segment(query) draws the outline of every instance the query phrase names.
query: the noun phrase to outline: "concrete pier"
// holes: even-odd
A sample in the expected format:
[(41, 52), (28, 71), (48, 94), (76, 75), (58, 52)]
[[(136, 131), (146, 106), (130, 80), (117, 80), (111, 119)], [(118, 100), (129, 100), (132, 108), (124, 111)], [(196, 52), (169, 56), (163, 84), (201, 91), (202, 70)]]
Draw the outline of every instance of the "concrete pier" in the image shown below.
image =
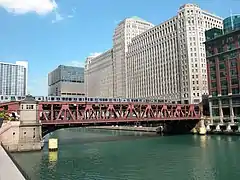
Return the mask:
[(0, 146), (0, 180), (26, 180), (20, 171), (8, 155), (1, 145)]

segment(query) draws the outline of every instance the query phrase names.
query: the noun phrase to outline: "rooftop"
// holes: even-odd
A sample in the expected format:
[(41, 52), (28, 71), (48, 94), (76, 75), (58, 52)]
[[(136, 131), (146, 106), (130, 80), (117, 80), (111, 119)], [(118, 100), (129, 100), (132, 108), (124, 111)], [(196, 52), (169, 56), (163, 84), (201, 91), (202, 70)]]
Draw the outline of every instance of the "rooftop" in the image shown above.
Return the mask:
[(137, 16), (133, 16), (129, 18), (131, 19), (135, 19), (136, 20), (143, 21), (147, 22), (147, 21)]
[(35, 102), (35, 98), (31, 95), (30, 94), (26, 95), (25, 99), (22, 100), (22, 102)]

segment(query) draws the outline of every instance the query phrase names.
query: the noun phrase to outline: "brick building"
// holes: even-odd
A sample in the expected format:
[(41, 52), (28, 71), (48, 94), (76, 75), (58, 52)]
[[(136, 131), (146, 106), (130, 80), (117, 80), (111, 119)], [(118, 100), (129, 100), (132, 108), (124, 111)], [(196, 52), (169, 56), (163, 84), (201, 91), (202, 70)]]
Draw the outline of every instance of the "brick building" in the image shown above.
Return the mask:
[(207, 65), (208, 77), (209, 101), (209, 105), (210, 117), (214, 120), (222, 122), (226, 122), (230, 121), (232, 122), (237, 121), (237, 117), (240, 117), (240, 58), (240, 28), (239, 24), (240, 16), (234, 16), (230, 17), (231, 23), (231, 28), (229, 28), (229, 23), (226, 22), (227, 21), (229, 22), (229, 18), (226, 18), (224, 25), (227, 24), (223, 29), (214, 28), (209, 30), (205, 32), (206, 38), (205, 46), (206, 46)]

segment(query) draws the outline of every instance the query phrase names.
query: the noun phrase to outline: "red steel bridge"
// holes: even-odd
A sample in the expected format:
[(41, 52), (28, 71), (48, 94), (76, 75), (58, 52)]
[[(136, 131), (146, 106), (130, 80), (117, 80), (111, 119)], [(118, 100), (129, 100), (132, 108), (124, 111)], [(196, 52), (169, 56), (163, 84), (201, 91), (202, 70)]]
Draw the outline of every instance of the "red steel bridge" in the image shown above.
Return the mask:
[[(193, 127), (199, 122), (201, 115), (200, 106), (192, 104), (171, 104), (155, 103), (133, 102), (95, 102), (53, 102), (49, 101), (45, 102), (40, 101), (38, 104), (38, 117), (43, 127), (53, 126), (60, 125), (78, 126), (89, 125), (100, 125), (126, 123), (153, 122), (161, 122), (174, 124), (176, 122), (180, 123), (181, 121), (188, 124), (190, 123)], [(10, 113), (14, 111), (15, 112), (19, 112), (20, 102), (9, 102), (5, 103), (1, 103), (0, 107)]]

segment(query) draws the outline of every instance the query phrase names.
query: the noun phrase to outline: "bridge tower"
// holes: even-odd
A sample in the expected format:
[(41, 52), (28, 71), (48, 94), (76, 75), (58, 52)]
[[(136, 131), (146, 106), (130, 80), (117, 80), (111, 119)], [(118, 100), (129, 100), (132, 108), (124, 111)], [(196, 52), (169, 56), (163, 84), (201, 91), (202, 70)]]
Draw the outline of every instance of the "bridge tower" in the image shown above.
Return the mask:
[(41, 144), (42, 139), (41, 124), (38, 119), (38, 103), (31, 95), (27, 95), (25, 99), (20, 102), (20, 107), (19, 105), (20, 111), (20, 117), (19, 134), (19, 138), (18, 151), (26, 151), (41, 150), (42, 146), (42, 142)]

